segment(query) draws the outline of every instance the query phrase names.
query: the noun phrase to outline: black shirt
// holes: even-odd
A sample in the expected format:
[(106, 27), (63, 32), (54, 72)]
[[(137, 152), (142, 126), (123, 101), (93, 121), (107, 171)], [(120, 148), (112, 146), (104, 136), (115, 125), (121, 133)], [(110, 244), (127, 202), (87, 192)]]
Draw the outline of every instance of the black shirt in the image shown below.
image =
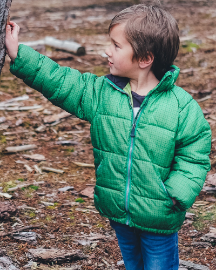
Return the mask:
[(133, 104), (134, 116), (135, 117), (137, 113), (139, 110), (139, 109), (145, 98), (145, 96), (138, 95), (136, 92), (131, 91), (133, 100)]

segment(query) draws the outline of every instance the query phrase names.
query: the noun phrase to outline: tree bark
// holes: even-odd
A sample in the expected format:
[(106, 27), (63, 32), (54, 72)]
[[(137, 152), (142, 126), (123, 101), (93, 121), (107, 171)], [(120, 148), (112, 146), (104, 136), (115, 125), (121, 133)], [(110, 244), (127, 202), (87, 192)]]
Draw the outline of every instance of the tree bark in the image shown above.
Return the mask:
[(9, 16), (9, 12), (12, 1), (13, 0), (1, 0), (0, 3), (0, 73), (1, 75), (1, 71), (4, 65), (6, 52), (5, 43), (6, 30), (6, 26), (8, 21)]

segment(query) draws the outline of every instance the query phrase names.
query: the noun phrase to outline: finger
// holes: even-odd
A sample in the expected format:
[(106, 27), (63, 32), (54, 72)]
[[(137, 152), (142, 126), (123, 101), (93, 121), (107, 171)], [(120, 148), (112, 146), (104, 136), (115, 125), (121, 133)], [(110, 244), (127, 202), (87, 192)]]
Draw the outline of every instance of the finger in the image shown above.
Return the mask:
[(20, 28), (19, 25), (12, 21), (10, 21), (8, 25), (10, 25), (12, 29), (13, 30), (14, 30), (19, 33)]
[(12, 29), (15, 25), (15, 23), (10, 21), (7, 25), (9, 25)]
[(11, 36), (12, 29), (10, 25), (7, 25), (6, 28), (6, 34), (7, 36)]
[(19, 31), (20, 27), (15, 23), (13, 27), (12, 26), (12, 31), (11, 32), (13, 37), (16, 37), (19, 33)]
[(16, 22), (10, 21), (9, 21), (9, 25), (13, 26), (12, 27), (18, 24), (14, 23)]

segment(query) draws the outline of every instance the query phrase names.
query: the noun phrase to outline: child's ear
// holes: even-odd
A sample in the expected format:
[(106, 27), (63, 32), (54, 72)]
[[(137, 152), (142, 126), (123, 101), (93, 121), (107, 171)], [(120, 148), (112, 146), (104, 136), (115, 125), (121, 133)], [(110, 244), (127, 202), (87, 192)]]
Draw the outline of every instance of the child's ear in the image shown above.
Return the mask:
[(141, 59), (139, 62), (139, 67), (141, 68), (145, 68), (151, 65), (152, 65), (152, 64), (154, 60), (154, 56), (151, 54), (149, 54), (146, 59)]

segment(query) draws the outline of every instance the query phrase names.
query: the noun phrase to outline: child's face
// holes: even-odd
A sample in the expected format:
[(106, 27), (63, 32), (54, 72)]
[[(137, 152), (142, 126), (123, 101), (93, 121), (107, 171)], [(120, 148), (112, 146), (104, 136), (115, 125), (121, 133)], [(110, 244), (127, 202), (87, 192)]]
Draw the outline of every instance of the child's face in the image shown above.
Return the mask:
[(112, 28), (110, 33), (111, 45), (106, 49), (105, 53), (107, 54), (109, 63), (110, 70), (111, 74), (123, 77), (134, 78), (137, 76), (137, 71), (139, 66), (137, 61), (133, 59), (133, 51), (132, 47), (125, 37), (124, 29), (125, 27), (125, 23), (121, 23), (116, 25)]

